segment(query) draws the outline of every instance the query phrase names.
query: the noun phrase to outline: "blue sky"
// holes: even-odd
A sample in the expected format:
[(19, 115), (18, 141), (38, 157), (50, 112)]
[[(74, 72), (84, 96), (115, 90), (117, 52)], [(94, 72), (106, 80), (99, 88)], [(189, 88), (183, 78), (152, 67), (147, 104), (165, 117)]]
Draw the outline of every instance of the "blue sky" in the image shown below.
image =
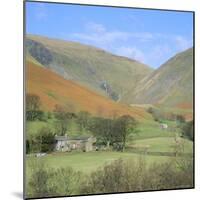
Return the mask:
[(34, 2), (26, 2), (26, 32), (29, 34), (35, 34), (72, 41), (77, 41), (86, 44), (92, 45), (101, 48), (114, 54), (124, 56), (138, 60), (155, 68), (157, 68), (175, 54), (188, 48), (193, 46), (193, 18), (192, 13), (186, 12), (178, 12), (162, 11), (139, 9), (115, 8), (108, 7), (86, 6), (63, 4), (42, 3)]

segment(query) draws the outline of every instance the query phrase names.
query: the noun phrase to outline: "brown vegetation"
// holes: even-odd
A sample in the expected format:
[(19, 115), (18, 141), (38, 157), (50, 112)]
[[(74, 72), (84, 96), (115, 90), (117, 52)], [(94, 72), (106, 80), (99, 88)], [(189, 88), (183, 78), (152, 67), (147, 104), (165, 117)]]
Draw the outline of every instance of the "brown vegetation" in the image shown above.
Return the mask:
[(113, 101), (105, 97), (99, 95), (85, 88), (70, 80), (66, 80), (60, 76), (48, 69), (40, 67), (35, 64), (31, 62), (27, 61), (26, 66), (26, 73), (27, 77), (26, 81), (27, 93), (32, 93), (36, 94), (40, 97), (42, 104), (43, 109), (47, 111), (53, 111), (56, 104), (60, 104), (66, 107), (70, 113), (72, 109), (76, 108), (76, 111), (86, 111), (92, 114), (97, 115), (100, 113), (99, 108), (101, 108), (101, 115), (108, 117), (112, 117), (115, 112), (120, 116), (123, 115), (128, 114), (138, 119), (150, 118), (150, 115), (146, 113), (143, 109), (137, 108), (132, 108), (122, 104)]

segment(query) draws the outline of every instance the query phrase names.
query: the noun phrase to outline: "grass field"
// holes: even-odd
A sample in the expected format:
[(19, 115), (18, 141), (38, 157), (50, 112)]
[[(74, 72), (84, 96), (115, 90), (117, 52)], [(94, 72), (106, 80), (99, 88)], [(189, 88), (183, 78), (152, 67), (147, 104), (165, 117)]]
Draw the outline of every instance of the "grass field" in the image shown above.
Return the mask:
[[(129, 152), (122, 152), (106, 151), (84, 152), (77, 152), (68, 152), (52, 153), (40, 158), (37, 158), (33, 156), (27, 156), (27, 161), (28, 171), (31, 166), (31, 162), (38, 160), (44, 161), (47, 166), (55, 168), (67, 167), (67, 166), (71, 167), (75, 170), (86, 172), (91, 172), (99, 167), (109, 163), (115, 160), (120, 158), (125, 159), (135, 159), (144, 158), (147, 163), (160, 162), (166, 161), (172, 157), (168, 156), (157, 156), (140, 154)], [(154, 138), (135, 140), (131, 145), (139, 149), (148, 146), (148, 152), (161, 152), (170, 153), (174, 151), (175, 142), (173, 137), (158, 137)], [(193, 143), (187, 139), (177, 138), (184, 146), (184, 153), (192, 153), (193, 147)]]
[(134, 139), (144, 139), (148, 138), (163, 137), (174, 137), (175, 133), (173, 131), (167, 130), (163, 130), (160, 128), (160, 124), (155, 122), (151, 122), (149, 123), (145, 123), (139, 124), (138, 129), (138, 134), (134, 136)]
[(27, 169), (28, 175), (32, 162), (33, 162), (37, 160), (44, 161), (47, 166), (55, 168), (68, 167), (66, 166), (71, 167), (75, 170), (84, 172), (89, 173), (106, 164), (108, 164), (113, 161), (120, 158), (125, 159), (136, 159), (145, 158), (145, 159), (148, 163), (157, 162), (163, 162), (170, 158), (171, 157), (161, 156), (146, 156), (138, 154), (126, 152), (111, 152), (106, 151), (104, 152), (89, 152), (85, 153), (81, 152), (61, 153), (55, 153), (39, 158), (34, 157), (32, 156), (28, 156), (27, 159)]
[[(31, 174), (31, 167), (34, 162), (41, 161), (45, 163), (45, 165), (51, 168), (59, 168), (72, 167), (74, 170), (83, 172), (88, 174), (100, 167), (102, 167), (106, 164), (108, 164), (115, 160), (120, 158), (125, 159), (133, 159), (137, 160), (141, 159), (145, 159), (147, 164), (155, 163), (159, 163), (166, 162), (174, 157), (167, 154), (173, 153), (176, 145), (175, 138), (184, 146), (184, 153), (188, 153), (192, 154), (193, 148), (193, 144), (190, 140), (179, 137), (180, 133), (180, 129), (170, 130), (177, 127), (176, 121), (165, 121), (168, 125), (169, 128), (165, 130), (161, 129), (159, 123), (152, 120), (138, 123), (138, 134), (134, 135), (129, 140), (127, 144), (128, 149), (124, 152), (108, 151), (82, 152), (75, 151), (62, 153), (56, 152), (47, 155), (43, 157), (37, 158), (32, 155), (28, 155), (26, 160), (27, 162), (27, 181)], [(45, 122), (37, 121), (31, 122), (27, 122), (27, 136), (35, 135), (42, 127), (47, 126), (53, 129), (54, 127), (54, 118), (48, 120)], [(74, 120), (71, 120), (68, 125), (68, 135), (75, 135), (77, 134), (82, 135), (86, 133), (86, 130), (80, 131), (78, 126)], [(137, 153), (142, 149), (147, 148), (148, 155), (143, 153), (145, 152)], [(137, 151), (130, 151), (131, 148), (135, 149)], [(166, 153), (166, 155), (161, 155), (162, 153)], [(157, 152), (157, 155), (153, 154)]]
[[(176, 146), (175, 138), (171, 137), (155, 137), (157, 138), (152, 138), (137, 140), (134, 143), (134, 144), (136, 148), (148, 147), (148, 152), (174, 152), (175, 144)], [(192, 153), (193, 147), (193, 143), (190, 141), (186, 139), (178, 138), (178, 140), (184, 147), (184, 153)]]

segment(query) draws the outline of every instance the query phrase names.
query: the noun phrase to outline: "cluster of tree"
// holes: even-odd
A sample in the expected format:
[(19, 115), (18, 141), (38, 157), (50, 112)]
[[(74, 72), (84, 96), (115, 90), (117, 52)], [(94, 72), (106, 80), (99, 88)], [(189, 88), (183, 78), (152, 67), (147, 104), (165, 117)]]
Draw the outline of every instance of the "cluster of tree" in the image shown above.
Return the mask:
[(120, 150), (124, 151), (126, 144), (127, 141), (130, 135), (133, 134), (137, 133), (137, 124), (136, 120), (132, 117), (128, 115), (125, 115), (115, 119), (109, 119), (97, 117), (92, 119), (87, 128), (92, 132), (97, 139), (97, 143), (107, 145), (108, 148), (111, 144), (116, 150)]
[(26, 119), (29, 121), (33, 121), (38, 120), (42, 121), (44, 117), (44, 113), (41, 109), (40, 111), (41, 101), (39, 96), (34, 94), (27, 94), (26, 97)]
[(41, 104), (41, 100), (39, 96), (35, 94), (29, 94), (29, 92), (26, 96), (26, 120), (29, 121), (37, 121), (35, 120), (42, 121), (47, 121), (47, 120), (52, 118), (52, 113), (50, 112), (44, 112), (41, 107), (42, 103)]
[(70, 112), (64, 107), (60, 105), (55, 105), (55, 108), (53, 112), (54, 114), (55, 120), (55, 124), (56, 134), (59, 135), (65, 135), (67, 132), (68, 128), (68, 124), (69, 124), (71, 120), (74, 120), (78, 126), (80, 131), (81, 132), (88, 129), (90, 123), (93, 117), (92, 118), (91, 114), (85, 111), (81, 111), (77, 113), (74, 113)]
[(155, 121), (162, 122), (163, 120), (167, 120), (176, 121), (179, 123), (184, 123), (185, 121), (185, 120), (184, 116), (180, 115), (181, 114), (176, 114), (169, 112), (164, 112), (156, 108), (150, 107), (146, 110), (153, 116), (153, 117)]
[(74, 171), (72, 168), (68, 167), (56, 169), (52, 168), (48, 168), (43, 161), (39, 160), (41, 161), (35, 162), (31, 162), (32, 175), (29, 180), (27, 190), (26, 197), (29, 198), (39, 198), (57, 196), (66, 196), (70, 195), (77, 194), (80, 189), (79, 186), (80, 180), (82, 173)]
[(66, 108), (60, 105), (55, 105), (55, 108), (53, 112), (54, 113), (55, 121), (55, 131), (57, 135), (59, 135), (64, 136), (66, 133), (68, 128), (68, 124), (71, 119), (76, 118), (76, 114), (69, 112), (67, 112)]
[(181, 129), (183, 137), (185, 137), (192, 141), (194, 140), (194, 126), (193, 128), (194, 124), (194, 121), (192, 120), (193, 121), (185, 122), (186, 123), (182, 124)]
[(53, 151), (55, 142), (55, 133), (48, 127), (42, 127), (35, 136), (31, 136), (30, 138), (26, 140), (26, 153), (35, 152), (49, 152)]
[(155, 190), (169, 189), (182, 188), (193, 187), (193, 166), (191, 160), (184, 161), (184, 164), (181, 163), (180, 170), (177, 170), (177, 162), (168, 162), (161, 164), (156, 163), (150, 164), (147, 168), (147, 163), (142, 159), (137, 162), (134, 160), (130, 160), (126, 161), (121, 159), (119, 159), (106, 166), (102, 169), (100, 169), (90, 174), (84, 183), (81, 188), (81, 194), (109, 193), (126, 192), (136, 191)]
[[(181, 160), (171, 160), (165, 163), (152, 163), (147, 165), (144, 159), (140, 158), (137, 160), (121, 160), (123, 159), (116, 160), (111, 163), (100, 168), (90, 174), (85, 174), (75, 171), (71, 168), (51, 169), (47, 168), (44, 164), (36, 163), (37, 164), (31, 163), (32, 170), (32, 174), (29, 180), (27, 190), (27, 198), (32, 198), (56, 196), (65, 196), (85, 194), (113, 193), (122, 192), (169, 189), (182, 188), (189, 188), (193, 187), (193, 163), (191, 159), (185, 158), (181, 158)], [(178, 165), (180, 169), (176, 169)]]
[[(33, 121), (36, 120), (40, 120), (44, 121), (48, 118), (54, 118), (54, 133), (49, 129), (45, 128), (40, 130), (34, 138), (27, 140), (27, 153), (34, 151), (39, 150), (43, 152), (50, 151), (52, 145), (54, 135), (58, 135), (63, 136), (67, 133), (69, 124), (71, 120), (74, 120), (78, 126), (80, 130), (80, 132), (87, 131), (91, 132), (97, 139), (97, 144), (101, 144), (109, 146), (111, 145), (115, 149), (124, 151), (127, 140), (130, 134), (136, 133), (136, 129), (137, 123), (135, 119), (129, 115), (125, 115), (117, 118), (112, 119), (100, 117), (93, 117), (90, 113), (83, 111), (76, 113), (69, 112), (65, 107), (60, 105), (56, 105), (52, 113), (45, 113), (40, 110), (41, 104), (40, 97), (34, 94), (27, 94), (26, 99), (26, 114), (27, 120)], [(51, 140), (48, 144), (48, 140)]]
[(125, 115), (118, 118), (113, 119), (98, 117), (94, 117), (90, 114), (88, 112), (82, 111), (78, 113), (71, 113), (66, 110), (63, 106), (57, 105), (56, 104), (54, 111), (54, 115), (56, 119), (56, 126), (55, 130), (57, 135), (65, 135), (67, 131), (69, 122), (70, 120), (74, 119), (79, 127), (80, 131), (90, 131), (97, 139), (97, 144), (101, 144), (106, 145), (109, 147), (111, 144), (115, 149), (122, 150), (123, 152), (129, 135), (137, 132), (136, 129), (137, 124), (136, 120), (132, 117), (128, 115)]

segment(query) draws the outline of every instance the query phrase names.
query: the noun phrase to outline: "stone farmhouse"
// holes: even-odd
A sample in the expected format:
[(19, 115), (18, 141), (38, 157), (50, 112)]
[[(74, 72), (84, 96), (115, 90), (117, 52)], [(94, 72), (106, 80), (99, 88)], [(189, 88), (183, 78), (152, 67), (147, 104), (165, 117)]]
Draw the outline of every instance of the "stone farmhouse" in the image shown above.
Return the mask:
[(85, 152), (87, 152), (95, 150), (97, 148), (94, 145), (95, 141), (96, 143), (96, 138), (89, 136), (69, 137), (66, 135), (64, 136), (55, 136), (55, 151), (59, 151), (64, 152), (75, 150), (81, 150)]

